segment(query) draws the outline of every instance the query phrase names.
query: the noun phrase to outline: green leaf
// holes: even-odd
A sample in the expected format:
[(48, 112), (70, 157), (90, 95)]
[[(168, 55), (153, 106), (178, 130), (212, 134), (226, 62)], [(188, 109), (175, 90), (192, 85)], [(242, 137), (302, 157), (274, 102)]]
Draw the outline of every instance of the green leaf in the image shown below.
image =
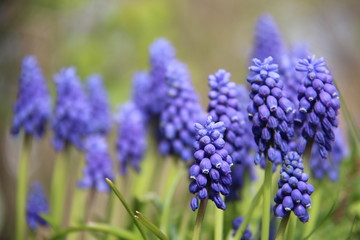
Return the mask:
[(159, 239), (164, 240), (168, 240), (168, 237), (157, 227), (141, 213), (138, 211), (136, 211), (136, 215), (134, 217), (149, 230), (156, 235)]
[(124, 198), (120, 192), (115, 186), (111, 180), (107, 178), (106, 177), (106, 181), (113, 191), (118, 198), (129, 214), (133, 220), (136, 226), (140, 232), (144, 240), (148, 239), (147, 238), (142, 228), (138, 223), (132, 211), (126, 202)]

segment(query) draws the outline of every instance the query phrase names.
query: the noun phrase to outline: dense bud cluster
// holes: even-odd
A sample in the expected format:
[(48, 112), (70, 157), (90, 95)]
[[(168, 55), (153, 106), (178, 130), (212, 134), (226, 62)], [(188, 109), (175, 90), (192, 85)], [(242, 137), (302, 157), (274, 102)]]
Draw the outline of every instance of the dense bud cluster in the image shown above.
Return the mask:
[(143, 112), (139, 110), (137, 106), (132, 102), (128, 102), (121, 107), (119, 112), (118, 119), (118, 136), (116, 144), (117, 155), (120, 162), (120, 171), (122, 174), (126, 174), (128, 165), (131, 165), (138, 173), (140, 170), (140, 164), (145, 154), (147, 146), (147, 130), (145, 122), (145, 118)]
[(109, 104), (108, 96), (103, 84), (103, 80), (100, 75), (94, 74), (87, 79), (87, 83), (89, 99), (89, 102), (91, 110), (90, 114), (91, 118), (91, 124), (89, 124), (89, 133), (94, 134), (107, 134), (111, 127), (111, 112)]
[[(232, 222), (233, 234), (234, 232), (233, 236), (235, 236), (236, 231), (240, 228), (244, 220), (244, 217), (236, 217)], [(247, 226), (243, 234), (243, 236), (239, 239), (242, 240), (253, 240), (252, 236), (252, 232), (249, 228), (248, 226)]]
[(152, 105), (154, 104), (151, 99), (151, 94), (150, 94), (153, 88), (150, 74), (146, 71), (139, 71), (134, 73), (132, 80), (132, 99), (134, 103), (139, 109), (139, 110), (143, 112), (146, 119), (149, 119), (151, 115), (151, 111), (150, 110)]
[(14, 106), (14, 113), (11, 132), (14, 135), (18, 135), (22, 127), (26, 134), (36, 137), (41, 137), (45, 130), (46, 124), (51, 114), (51, 101), (47, 86), (46, 85), (46, 81), (35, 57), (33, 56), (25, 56), (22, 63), (21, 73), (19, 81), (19, 87), (17, 100)]
[(176, 60), (173, 60), (168, 64), (165, 78), (167, 83), (167, 96), (164, 110), (161, 112), (160, 119), (160, 134), (161, 132), (159, 147), (159, 151), (164, 155), (169, 155), (174, 154), (179, 156), (185, 161), (192, 159), (192, 147), (195, 139), (194, 124), (200, 120), (202, 110), (196, 93), (192, 86), (189, 72), (185, 64)]
[(225, 127), (223, 122), (213, 122), (211, 116), (209, 116), (205, 125), (197, 123), (195, 124), (196, 136), (196, 140), (194, 145), (195, 151), (194, 153), (195, 163), (190, 167), (189, 172), (190, 178), (193, 179), (189, 187), (190, 192), (197, 195), (191, 201), (191, 206), (192, 210), (196, 210), (199, 205), (199, 201), (208, 198), (214, 202), (218, 208), (225, 210), (226, 209), (226, 205), (220, 194), (227, 196), (229, 193), (229, 188), (232, 182), (231, 173), (231, 169), (232, 161), (231, 157), (224, 148), (225, 144), (223, 137)]
[(47, 199), (42, 186), (39, 182), (34, 182), (36, 183), (33, 183), (28, 194), (27, 198), (26, 213), (26, 217), (28, 225), (31, 230), (35, 231), (39, 225), (47, 225), (47, 221), (43, 218), (41, 216), (42, 214), (46, 214), (49, 212), (49, 208)]
[(103, 135), (91, 135), (86, 138), (84, 144), (85, 156), (86, 160), (86, 164), (83, 170), (83, 178), (79, 182), (79, 187), (82, 188), (87, 189), (91, 188), (101, 192), (109, 191), (109, 187), (105, 180), (105, 178), (112, 180), (114, 180), (114, 176), (112, 162), (109, 152), (108, 145), (106, 139)]
[(276, 204), (274, 207), (274, 213), (276, 217), (281, 218), (285, 217), (291, 210), (298, 217), (300, 221), (305, 222), (309, 221), (309, 214), (306, 209), (311, 207), (311, 200), (310, 195), (314, 192), (314, 187), (309, 183), (307, 183), (309, 177), (308, 174), (304, 173), (304, 167), (302, 159), (297, 152), (292, 151), (285, 156), (284, 161), (282, 167), (280, 171), (280, 178), (278, 184), (279, 189), (274, 199)]
[(251, 90), (250, 97), (252, 101), (248, 106), (248, 115), (253, 124), (252, 131), (254, 135), (255, 141), (259, 149), (257, 156), (255, 157), (255, 161), (259, 162), (264, 158), (264, 154), (267, 154), (269, 160), (278, 164), (282, 162), (282, 155), (285, 155), (288, 151), (288, 143), (294, 132), (293, 126), (292, 126), (294, 110), (294, 105), (283, 93), (283, 84), (277, 71), (278, 69), (277, 65), (272, 63), (272, 57), (268, 57), (262, 62), (257, 59), (253, 60), (254, 66), (249, 67), (249, 70), (253, 72), (246, 80), (251, 84)]
[(339, 176), (339, 170), (340, 164), (348, 155), (348, 147), (341, 130), (338, 128), (333, 130), (336, 137), (332, 147), (332, 151), (329, 155), (328, 159), (322, 158), (319, 152), (319, 145), (316, 143), (314, 143), (312, 149), (311, 156), (309, 160), (309, 163), (313, 176), (317, 179), (321, 180), (327, 175), (331, 181), (337, 181)]
[(241, 163), (247, 154), (247, 150), (244, 146), (244, 141), (248, 141), (244, 137), (245, 132), (246, 134), (245, 118), (240, 109), (240, 105), (237, 94), (237, 87), (235, 83), (230, 81), (230, 73), (220, 68), (215, 74), (208, 76), (210, 91), (208, 95), (210, 99), (208, 110), (209, 114), (215, 122), (220, 121), (224, 123), (226, 129), (224, 134), (225, 148), (231, 156), (235, 164), (236, 163)]
[(55, 109), (53, 119), (53, 128), (54, 134), (53, 145), (56, 150), (62, 150), (69, 144), (75, 145), (78, 149), (82, 149), (82, 142), (83, 138), (88, 132), (88, 123), (90, 120), (90, 108), (88, 99), (83, 89), (79, 78), (74, 67), (64, 68), (54, 76), (54, 81), (56, 85), (57, 96)]
[(297, 150), (301, 154), (303, 154), (308, 140), (314, 140), (314, 142), (318, 144), (320, 156), (323, 158), (327, 158), (329, 152), (332, 148), (332, 143), (335, 139), (334, 129), (338, 126), (338, 120), (337, 116), (340, 108), (340, 101), (338, 92), (333, 82), (333, 78), (326, 66), (324, 58), (316, 59), (314, 55), (305, 59), (299, 60), (296, 70), (300, 72), (305, 72), (306, 74), (303, 84), (298, 91), (299, 105), (299, 109), (296, 116), (295, 121), (298, 125), (302, 127), (302, 137)]

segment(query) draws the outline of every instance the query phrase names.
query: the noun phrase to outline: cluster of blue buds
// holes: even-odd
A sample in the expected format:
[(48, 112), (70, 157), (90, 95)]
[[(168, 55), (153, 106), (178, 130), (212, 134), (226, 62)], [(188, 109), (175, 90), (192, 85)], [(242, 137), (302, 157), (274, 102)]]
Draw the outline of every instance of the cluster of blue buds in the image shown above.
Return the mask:
[(22, 63), (21, 73), (19, 81), (19, 87), (17, 99), (14, 108), (14, 113), (11, 132), (14, 135), (18, 135), (22, 127), (24, 130), (25, 134), (31, 135), (35, 137), (41, 137), (45, 130), (46, 124), (50, 117), (51, 113), (51, 101), (47, 86), (46, 85), (46, 81), (35, 57), (33, 56), (25, 56)]
[(262, 62), (257, 59), (253, 60), (254, 66), (249, 67), (249, 70), (253, 72), (246, 80), (251, 84), (251, 90), (250, 97), (252, 101), (248, 106), (248, 115), (253, 124), (252, 130), (254, 135), (255, 140), (259, 150), (255, 158), (255, 162), (258, 163), (267, 155), (270, 161), (277, 164), (282, 163), (282, 158), (288, 151), (288, 143), (294, 133), (293, 124), (294, 113), (295, 111), (293, 103), (283, 94), (283, 84), (278, 73), (278, 66), (272, 63), (273, 61), (272, 57), (268, 57)]
[(159, 147), (160, 154), (167, 155), (174, 154), (180, 156), (182, 160), (189, 161), (192, 157), (192, 148), (195, 137), (194, 124), (200, 120), (202, 111), (197, 95), (191, 83), (190, 75), (186, 65), (178, 60), (173, 60), (168, 64), (166, 76), (167, 86), (167, 96), (164, 110), (161, 112), (160, 121), (160, 134), (161, 132)]
[(154, 104), (151, 99), (151, 92), (153, 88), (150, 74), (146, 71), (139, 71), (135, 72), (132, 78), (132, 99), (134, 103), (139, 109), (139, 110), (143, 112), (147, 119), (149, 119), (151, 114), (151, 105)]
[(280, 171), (280, 178), (278, 184), (279, 189), (274, 199), (276, 204), (273, 209), (276, 217), (281, 218), (285, 217), (291, 210), (298, 217), (300, 221), (305, 222), (309, 221), (309, 214), (306, 209), (311, 207), (311, 200), (310, 195), (314, 192), (314, 187), (309, 183), (307, 183), (309, 177), (308, 174), (304, 173), (304, 167), (302, 159), (297, 152), (291, 151), (285, 156), (284, 161), (282, 167)]
[(327, 175), (331, 181), (337, 181), (339, 176), (339, 168), (340, 164), (348, 155), (348, 147), (341, 130), (338, 128), (333, 130), (336, 137), (332, 147), (332, 151), (327, 159), (321, 158), (319, 151), (319, 146), (317, 143), (313, 143), (311, 155), (309, 162), (312, 173), (315, 178), (321, 180)]
[(165, 78), (167, 70), (167, 66), (169, 62), (170, 62), (176, 58), (176, 53), (174, 48), (171, 43), (167, 40), (163, 38), (159, 38), (153, 42), (149, 48), (150, 62), (151, 87), (151, 92), (149, 92), (151, 100), (152, 105), (149, 105), (149, 112), (156, 115), (160, 113), (163, 109), (165, 103), (166, 95), (166, 82)]
[(319, 153), (322, 158), (328, 158), (328, 153), (332, 148), (332, 143), (335, 139), (334, 129), (338, 127), (338, 120), (337, 116), (340, 108), (340, 102), (338, 92), (333, 82), (333, 78), (326, 66), (324, 58), (316, 59), (315, 54), (305, 59), (299, 60), (296, 70), (300, 72), (305, 72), (306, 74), (303, 84), (299, 89), (299, 109), (294, 121), (302, 127), (302, 137), (297, 150), (300, 154), (304, 153), (306, 147), (307, 141), (312, 140), (319, 145)]
[(105, 178), (112, 180), (114, 180), (114, 174), (112, 168), (112, 161), (110, 156), (107, 142), (105, 136), (98, 134), (98, 135), (95, 134), (88, 136), (84, 142), (85, 155), (86, 159), (86, 164), (83, 170), (83, 177), (78, 184), (80, 188), (89, 189), (95, 189), (96, 191), (105, 192), (110, 190), (108, 185), (105, 180)]
[(116, 143), (117, 156), (120, 162), (120, 171), (123, 175), (127, 173), (127, 166), (130, 165), (137, 171), (140, 171), (140, 164), (145, 154), (147, 146), (147, 134), (146, 123), (144, 115), (133, 102), (128, 102), (123, 105), (120, 109), (118, 117), (118, 137)]
[(95, 74), (88, 77), (87, 82), (89, 102), (91, 110), (90, 117), (91, 115), (91, 122), (88, 129), (90, 134), (107, 134), (110, 130), (112, 122), (111, 121), (111, 113), (108, 96), (105, 88), (103, 84), (103, 78), (99, 74)]
[(244, 141), (248, 141), (244, 137), (246, 125), (245, 118), (240, 109), (240, 103), (238, 97), (238, 93), (236, 84), (230, 81), (230, 73), (220, 68), (215, 74), (208, 76), (210, 90), (209, 94), (210, 101), (208, 107), (209, 114), (215, 122), (220, 121), (224, 123), (226, 130), (224, 136), (225, 143), (225, 148), (231, 156), (235, 164), (236, 163), (241, 163), (247, 154), (247, 150), (244, 146)]
[[(244, 220), (244, 217), (237, 217), (232, 220), (233, 237), (234, 237), (237, 231), (241, 226)], [(241, 236), (240, 240), (253, 240), (252, 236), (252, 232), (249, 228), (248, 226), (247, 226), (244, 232), (242, 238)]]
[(223, 122), (213, 122), (211, 116), (209, 116), (205, 125), (198, 123), (195, 124), (196, 136), (196, 140), (194, 145), (195, 151), (194, 153), (195, 163), (190, 167), (189, 172), (190, 178), (193, 179), (189, 187), (190, 192), (197, 195), (191, 201), (191, 209), (194, 211), (199, 207), (199, 199), (203, 200), (207, 198), (211, 199), (219, 209), (226, 210), (226, 205), (220, 194), (224, 195), (228, 195), (232, 181), (231, 174), (231, 169), (232, 161), (231, 157), (224, 148), (225, 146), (225, 142), (223, 138), (225, 127)]
[(74, 67), (64, 68), (54, 76), (54, 81), (56, 85), (57, 97), (54, 115), (53, 118), (53, 130), (54, 134), (53, 145), (56, 150), (59, 151), (63, 150), (67, 145), (72, 144), (81, 150), (83, 147), (83, 138), (88, 132), (88, 123), (90, 120), (90, 112), (91, 112), (87, 96), (83, 90), (82, 85)]
[(26, 217), (28, 225), (31, 230), (36, 230), (39, 225), (43, 225), (45, 226), (48, 224), (46, 220), (42, 217), (41, 218), (41, 214), (45, 214), (49, 212), (49, 208), (47, 198), (44, 192), (42, 185), (38, 182), (34, 182), (31, 186), (30, 190), (27, 197), (26, 213)]

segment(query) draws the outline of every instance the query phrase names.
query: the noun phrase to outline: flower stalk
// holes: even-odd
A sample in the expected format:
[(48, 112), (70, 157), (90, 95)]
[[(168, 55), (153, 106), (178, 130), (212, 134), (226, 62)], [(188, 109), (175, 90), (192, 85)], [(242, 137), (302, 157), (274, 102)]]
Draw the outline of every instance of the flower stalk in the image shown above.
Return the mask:
[(204, 198), (206, 199), (201, 200), (197, 215), (194, 229), (193, 233), (193, 237), (192, 240), (198, 240), (200, 239), (200, 235), (202, 223), (204, 219), (205, 214), (208, 200), (208, 198)]
[(270, 217), (270, 208), (271, 198), (272, 178), (272, 162), (270, 161), (266, 161), (266, 165), (265, 172), (263, 187), (263, 209), (262, 226), (261, 239), (268, 239), (269, 235)]

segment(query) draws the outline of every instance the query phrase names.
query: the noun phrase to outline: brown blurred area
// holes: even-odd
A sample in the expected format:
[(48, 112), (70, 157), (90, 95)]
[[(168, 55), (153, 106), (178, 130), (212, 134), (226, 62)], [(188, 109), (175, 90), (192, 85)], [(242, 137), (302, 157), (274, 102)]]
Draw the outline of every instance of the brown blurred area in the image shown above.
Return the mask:
[[(279, 0), (274, 1), (214, 0), (178, 0), (174, 1), (160, 0), (56, 0), (52, 1), (42, 0), (1, 0), (0, 5), (0, 194), (0, 236), (7, 236), (12, 231), (15, 212), (16, 165), (19, 148), (18, 141), (9, 135), (12, 113), (12, 106), (16, 96), (21, 60), (24, 55), (33, 54), (37, 56), (53, 92), (52, 76), (62, 67), (72, 65), (78, 67), (79, 74), (83, 78), (94, 72), (104, 74), (113, 107), (128, 99), (132, 73), (137, 70), (147, 68), (148, 57), (147, 46), (157, 37), (161, 36), (171, 39), (178, 52), (178, 57), (189, 65), (195, 86), (203, 98), (202, 105), (207, 103), (207, 75), (214, 72), (220, 67), (232, 72), (232, 79), (239, 83), (244, 83), (247, 72), (248, 57), (253, 37), (253, 27), (257, 17), (263, 13), (270, 13), (275, 19), (288, 45), (297, 42), (306, 42), (314, 54), (325, 57), (331, 69), (340, 90), (357, 124), (360, 125), (360, 93), (360, 50), (360, 0), (330, 1), (316, 0), (295, 1)], [(51, 132), (46, 137), (35, 144), (29, 177), (44, 182), (48, 191), (54, 155), (51, 145)]]

